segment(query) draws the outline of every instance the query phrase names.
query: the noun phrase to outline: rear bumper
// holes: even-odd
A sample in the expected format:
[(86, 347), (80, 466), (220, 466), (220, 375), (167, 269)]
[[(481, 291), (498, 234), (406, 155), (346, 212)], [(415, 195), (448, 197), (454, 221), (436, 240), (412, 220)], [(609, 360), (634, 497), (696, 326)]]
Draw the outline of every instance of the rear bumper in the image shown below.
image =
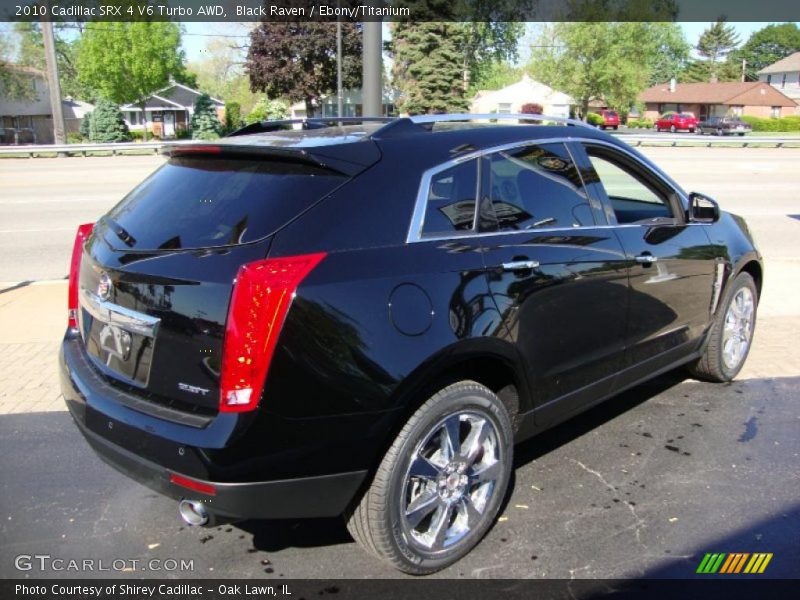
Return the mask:
[[(76, 340), (65, 339), (60, 354), (60, 375), (62, 392), (69, 410), (79, 430), (102, 460), (127, 476), (164, 495), (177, 499), (188, 498), (202, 501), (211, 515), (226, 520), (330, 517), (342, 514), (357, 494), (368, 474), (365, 470), (290, 479), (263, 481), (212, 481), (196, 475), (204, 471), (198, 463), (204, 451), (173, 440), (161, 438), (126, 423), (124, 412), (102, 410), (109, 405), (118, 407), (98, 385), (93, 385), (93, 375), (76, 354)], [(188, 489), (170, 482), (170, 474), (182, 475), (200, 483), (213, 486), (215, 494), (208, 494)]]

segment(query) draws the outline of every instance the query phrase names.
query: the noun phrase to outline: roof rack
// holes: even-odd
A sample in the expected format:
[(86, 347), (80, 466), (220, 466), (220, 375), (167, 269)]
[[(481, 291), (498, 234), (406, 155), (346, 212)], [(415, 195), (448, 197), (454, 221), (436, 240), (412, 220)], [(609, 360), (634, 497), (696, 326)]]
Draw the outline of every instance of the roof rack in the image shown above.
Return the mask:
[(413, 123), (420, 124), (443, 122), (472, 121), (477, 120), (505, 120), (548, 121), (567, 124), (567, 125), (594, 128), (583, 121), (563, 117), (551, 116), (540, 114), (504, 113), (474, 114), (464, 113), (462, 114), (443, 114), (421, 115), (408, 117)]
[(395, 117), (312, 117), (308, 118), (273, 120), (267, 120), (254, 123), (241, 128), (227, 135), (230, 137), (260, 133), (265, 133), (288, 129), (292, 129), (294, 125), (300, 125), (300, 129), (306, 130), (311, 129), (320, 129), (338, 125), (358, 124), (366, 122), (370, 122), (389, 123), (398, 119)]

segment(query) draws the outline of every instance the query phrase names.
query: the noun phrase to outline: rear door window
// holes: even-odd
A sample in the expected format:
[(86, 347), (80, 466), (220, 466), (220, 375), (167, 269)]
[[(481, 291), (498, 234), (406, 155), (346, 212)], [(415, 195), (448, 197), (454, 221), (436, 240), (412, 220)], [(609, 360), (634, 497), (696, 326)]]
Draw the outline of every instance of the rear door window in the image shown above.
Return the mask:
[(488, 157), (487, 184), (481, 193), (490, 198), (491, 203), (499, 230), (529, 230), (543, 228), (572, 228), (595, 225), (594, 214), (580, 174), (564, 144), (529, 145), (496, 153)]
[(348, 179), (329, 170), (294, 162), (220, 157), (174, 157), (131, 192), (111, 210), (101, 223), (101, 232), (110, 244), (118, 249), (151, 250), (167, 250), (237, 245), (255, 241), (271, 234), (343, 183)]
[(437, 236), (472, 231), (474, 227), (475, 212), (477, 189), (477, 160), (473, 159), (437, 173), (432, 176), (428, 190), (426, 209), (423, 224), (423, 236)]

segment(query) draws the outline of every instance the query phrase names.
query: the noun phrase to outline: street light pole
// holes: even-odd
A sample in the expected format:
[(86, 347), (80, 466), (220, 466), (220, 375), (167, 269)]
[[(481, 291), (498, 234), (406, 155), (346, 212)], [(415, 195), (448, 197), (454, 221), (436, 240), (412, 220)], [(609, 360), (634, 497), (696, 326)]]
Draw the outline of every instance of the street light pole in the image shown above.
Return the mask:
[(363, 116), (374, 117), (382, 115), (382, 21), (368, 21), (363, 23), (363, 65), (362, 69), (363, 95)]
[(343, 94), (342, 71), (342, 60), (343, 56), (342, 51), (342, 26), (340, 17), (337, 17), (336, 28), (337, 61), (337, 117), (343, 117)]

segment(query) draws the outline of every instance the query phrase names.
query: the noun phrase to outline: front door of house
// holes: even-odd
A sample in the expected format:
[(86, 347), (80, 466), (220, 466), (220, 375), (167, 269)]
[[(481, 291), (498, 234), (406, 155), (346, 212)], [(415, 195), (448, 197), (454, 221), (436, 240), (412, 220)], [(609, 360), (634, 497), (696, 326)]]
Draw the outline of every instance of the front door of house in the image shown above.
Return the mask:
[(163, 137), (170, 138), (175, 137), (175, 116), (174, 112), (170, 111), (164, 111), (163, 115), (163, 126), (164, 128)]

